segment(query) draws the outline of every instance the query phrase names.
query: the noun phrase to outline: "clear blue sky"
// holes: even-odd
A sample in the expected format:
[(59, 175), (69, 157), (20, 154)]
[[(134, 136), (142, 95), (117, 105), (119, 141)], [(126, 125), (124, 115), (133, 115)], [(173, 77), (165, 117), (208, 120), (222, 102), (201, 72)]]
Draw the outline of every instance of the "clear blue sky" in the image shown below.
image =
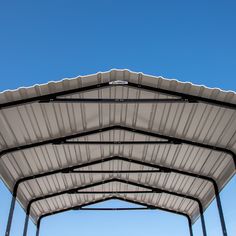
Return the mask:
[[(98, 0), (89, 0), (25, 1), (5, 1), (1, 0), (0, 8), (0, 90), (11, 89), (64, 78), (104, 71), (113, 68), (123, 68), (166, 77), (224, 89), (236, 91), (236, 2), (232, 0), (225, 1), (213, 0), (200, 0), (196, 1), (186, 0), (152, 0)], [(61, 236), (69, 235), (98, 236), (142, 235), (183, 236), (188, 234), (186, 221), (181, 217), (161, 212), (143, 212), (96, 213), (88, 212), (70, 212), (48, 218), (42, 222), (41, 235), (46, 236), (56, 235)], [(236, 178), (222, 191), (222, 197), (225, 214), (230, 235), (236, 235), (235, 227), (236, 217)], [(0, 187), (0, 236), (4, 235), (5, 226), (10, 202), (10, 194), (1, 182)], [(208, 235), (217, 236), (221, 234), (215, 203), (206, 212), (206, 221), (208, 229)], [(11, 235), (15, 236), (22, 235), (22, 225), (24, 218), (24, 214), (21, 208), (17, 206)], [(199, 221), (194, 226), (195, 235), (201, 235)], [(31, 223), (29, 235), (35, 235), (35, 228)], [(118, 202), (107, 202), (109, 206), (125, 205)]]

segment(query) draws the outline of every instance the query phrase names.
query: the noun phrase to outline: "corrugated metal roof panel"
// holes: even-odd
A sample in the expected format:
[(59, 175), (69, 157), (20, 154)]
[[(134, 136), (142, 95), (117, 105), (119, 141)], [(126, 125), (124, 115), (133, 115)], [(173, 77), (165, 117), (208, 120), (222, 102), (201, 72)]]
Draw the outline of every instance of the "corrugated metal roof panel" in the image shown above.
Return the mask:
[[(123, 102), (117, 103), (40, 103), (35, 101), (16, 106), (4, 107), (0, 110), (0, 147), (2, 151), (12, 148), (62, 137), (69, 135), (98, 129), (98, 133), (68, 140), (73, 141), (114, 141), (118, 143), (110, 144), (54, 144), (50, 142), (46, 145), (36, 146), (2, 154), (0, 162), (0, 175), (11, 191), (17, 181), (22, 178), (97, 160), (101, 160), (108, 157), (119, 156), (144, 162), (208, 177), (214, 179), (221, 190), (236, 171), (231, 154), (236, 152), (236, 113), (234, 109), (202, 102), (196, 103), (183, 102), (179, 103), (127, 103)], [(110, 82), (114, 83), (103, 87), (83, 92), (63, 95), (59, 97), (74, 99), (84, 98), (115, 99), (173, 99), (181, 97), (173, 94), (175, 92), (232, 104), (236, 105), (236, 96), (234, 92), (208, 88), (187, 83), (146, 75), (125, 70), (112, 70), (112, 71), (56, 82), (0, 93), (1, 104), (65, 91)], [(54, 192), (60, 192), (75, 187), (110, 178), (120, 178), (182, 194), (192, 196), (200, 199), (205, 210), (214, 197), (214, 189), (209, 181), (178, 173), (170, 173), (127, 173), (87, 174), (59, 173), (26, 181), (19, 186), (18, 198), (25, 210), (30, 199), (40, 196), (46, 196)], [(126, 197), (158, 206), (189, 214), (194, 222), (199, 215), (198, 205), (192, 200), (164, 193), (154, 194), (130, 195)], [(74, 205), (94, 200), (103, 196), (97, 195), (76, 196), (64, 194), (34, 203), (31, 215), (34, 220), (41, 215)], [(169, 139), (159, 138), (135, 133), (135, 129), (203, 144), (213, 147), (208, 148), (187, 143), (151, 144), (122, 144), (118, 142), (126, 141), (132, 142), (139, 141), (165, 141)], [(109, 162), (83, 168), (83, 170), (118, 170), (151, 169), (140, 165), (114, 160)], [(128, 127), (129, 131), (118, 128), (104, 132), (99, 130), (113, 125)], [(148, 91), (145, 86), (170, 91), (172, 95), (159, 92)], [(110, 183), (108, 189), (116, 190), (118, 183)], [(139, 84), (134, 88), (128, 83)], [(224, 153), (223, 148), (232, 151)], [(118, 82), (123, 84), (113, 85)]]

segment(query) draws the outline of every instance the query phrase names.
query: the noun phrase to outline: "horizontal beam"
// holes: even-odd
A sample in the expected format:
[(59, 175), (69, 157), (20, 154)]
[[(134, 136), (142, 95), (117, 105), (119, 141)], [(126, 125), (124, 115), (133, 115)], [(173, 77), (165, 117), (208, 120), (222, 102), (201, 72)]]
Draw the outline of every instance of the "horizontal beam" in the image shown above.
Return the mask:
[(74, 193), (85, 194), (138, 194), (149, 193), (153, 193), (153, 191), (147, 190), (145, 191), (73, 191), (69, 193), (72, 194), (76, 194)]
[(156, 169), (154, 170), (76, 170), (64, 171), (61, 173), (76, 173), (87, 174), (102, 173), (100, 174), (107, 173), (115, 174), (132, 173), (168, 173), (173, 172), (168, 170), (162, 169)]
[(169, 141), (63, 141), (59, 143), (52, 143), (55, 145), (62, 145), (60, 144), (71, 145), (69, 144), (74, 145), (148, 145), (158, 145), (165, 144), (163, 145), (170, 144), (174, 144)]
[(44, 100), (38, 101), (41, 103), (85, 103), (87, 104), (92, 103), (92, 104), (96, 103), (109, 104), (113, 103), (124, 104), (122, 103), (128, 104), (132, 103), (131, 104), (154, 103), (165, 103), (163, 104), (170, 103), (189, 103), (198, 102), (186, 99), (179, 98), (175, 99), (132, 99), (114, 98), (115, 99), (109, 98), (64, 98), (53, 98), (55, 99)]
[(146, 210), (155, 209), (152, 207), (153, 208), (145, 207), (137, 207), (121, 208), (89, 208), (85, 207), (87, 208), (81, 208), (78, 210), (94, 211), (125, 211), (140, 210)]

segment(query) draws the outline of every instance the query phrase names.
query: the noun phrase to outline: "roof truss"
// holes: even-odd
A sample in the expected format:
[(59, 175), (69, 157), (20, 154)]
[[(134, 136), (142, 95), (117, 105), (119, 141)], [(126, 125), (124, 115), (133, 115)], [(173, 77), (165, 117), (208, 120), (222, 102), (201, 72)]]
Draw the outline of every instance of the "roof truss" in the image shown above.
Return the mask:
[[(130, 185), (147, 189), (149, 192), (154, 193), (164, 193), (192, 200), (192, 201), (196, 201), (199, 207), (199, 212), (203, 212), (201, 201), (197, 198), (190, 196), (186, 196), (185, 194), (177, 193), (164, 189), (157, 188), (149, 185), (146, 185), (129, 180), (126, 180), (118, 178), (107, 178), (107, 179), (82, 186), (69, 189), (54, 193), (38, 197), (31, 200), (30, 200), (27, 208), (27, 212), (30, 213), (30, 209), (33, 203), (34, 203), (41, 200), (45, 200), (45, 199), (54, 197), (59, 196), (65, 194), (80, 194), (80, 190), (85, 190), (90, 188), (103, 185), (109, 183), (116, 182)], [(113, 194), (115, 195), (118, 193), (114, 192)]]
[[(203, 213), (203, 208), (200, 200), (197, 198), (191, 196), (187, 196), (183, 194), (177, 193), (163, 189), (161, 189), (148, 185), (141, 184), (133, 181), (115, 178), (110, 178), (112, 179), (108, 179), (83, 186), (63, 191), (56, 193), (50, 194), (46, 196), (36, 198), (31, 200), (28, 205), (27, 208), (27, 215), (29, 215), (32, 204), (38, 201), (53, 197), (62, 195), (63, 194), (79, 194), (79, 191), (84, 189), (93, 187), (101, 185), (112, 182), (117, 182), (126, 184), (139, 187), (148, 189), (149, 190), (153, 192), (151, 193), (164, 193), (184, 198), (189, 199), (196, 202), (197, 203), (199, 208), (201, 221), (202, 225), (203, 235), (206, 236), (206, 230), (205, 221)], [(50, 215), (52, 215), (52, 213), (48, 213), (50, 214), (45, 214), (39, 217), (37, 225), (39, 226), (40, 222), (43, 216), (44, 217)], [(113, 198), (115, 196), (117, 199), (117, 194), (113, 194)], [(58, 211), (57, 212), (57, 213), (65, 211), (65, 208), (64, 210)], [(170, 212), (176, 212), (171, 210), (170, 210)], [(189, 215), (188, 218), (190, 218)]]
[[(232, 103), (224, 102), (211, 99), (207, 98), (200, 97), (183, 93), (174, 91), (164, 90), (166, 89), (157, 88), (141, 84), (134, 83), (126, 81), (114, 81), (110, 82), (107, 82), (93, 85), (80, 88), (73, 89), (60, 92), (53, 93), (46, 95), (37, 96), (30, 98), (28, 98), (0, 104), (0, 109), (4, 109), (17, 106), (35, 102), (51, 102), (56, 101), (57, 97), (74, 94), (77, 93), (82, 93), (87, 91), (109, 87), (114, 86), (124, 86), (138, 89), (142, 89), (150, 92), (159, 93), (181, 98), (182, 99), (178, 102), (184, 102), (197, 103), (199, 102), (212, 105), (217, 106), (223, 107), (229, 109), (236, 109), (236, 105)], [(112, 102), (116, 102), (114, 101), (109, 101)], [(177, 101), (172, 101), (175, 102)]]
[[(15, 147), (13, 147), (0, 151), (0, 159), (5, 155), (9, 153), (25, 150), (32, 148), (38, 147), (51, 144), (53, 145), (70, 144), (114, 144), (112, 145), (119, 144), (125, 144), (131, 145), (139, 144), (137, 145), (144, 144), (172, 144), (179, 145), (183, 144), (190, 145), (215, 151), (222, 152), (229, 155), (233, 160), (236, 169), (236, 154), (229, 149), (211, 145), (188, 140), (184, 139), (177, 138), (162, 134), (152, 132), (136, 128), (131, 128), (126, 126), (116, 125), (112, 126), (104, 127), (96, 129), (78, 133), (69, 135), (62, 137), (41, 141), (29, 144), (22, 145)], [(111, 141), (95, 141), (97, 142), (90, 141), (78, 142), (70, 140), (72, 139), (79, 138), (101, 133), (102, 132), (110, 131), (113, 130), (121, 130), (135, 133), (156, 138), (164, 139), (167, 141), (135, 141), (131, 142)]]
[[(106, 197), (89, 203), (82, 204), (78, 206), (75, 206), (58, 211), (48, 214), (42, 215), (38, 220), (37, 225), (37, 229), (38, 233), (39, 231), (40, 224), (42, 219), (49, 216), (61, 213), (72, 210), (89, 210), (84, 208), (86, 207), (94, 204), (101, 203), (111, 200), (118, 200), (127, 202), (133, 204), (142, 205), (140, 206), (146, 207), (143, 209), (155, 210), (159, 210), (167, 212), (176, 214), (187, 218), (190, 234), (190, 236), (193, 236), (192, 225), (190, 217), (186, 214), (181, 212), (176, 211), (167, 209), (160, 207), (153, 206), (153, 205), (129, 199), (119, 196), (114, 196), (110, 197)], [(23, 231), (27, 233), (27, 227), (25, 227)], [(26, 219), (26, 223), (27, 223), (27, 217)], [(25, 224), (25, 226), (28, 225), (28, 224)]]

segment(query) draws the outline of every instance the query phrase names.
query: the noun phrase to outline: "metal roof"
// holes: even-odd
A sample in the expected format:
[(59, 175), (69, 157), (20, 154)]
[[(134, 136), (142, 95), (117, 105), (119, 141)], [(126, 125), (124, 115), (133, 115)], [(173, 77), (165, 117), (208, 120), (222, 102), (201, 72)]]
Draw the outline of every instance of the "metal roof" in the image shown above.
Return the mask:
[(1, 177), (12, 193), (18, 187), (17, 198), (24, 209), (31, 203), (30, 215), (35, 223), (41, 216), (100, 200), (115, 197), (154, 206), (188, 215), (194, 223), (201, 213), (200, 204), (204, 211), (215, 197), (215, 186), (221, 190), (235, 173), (236, 133), (236, 96), (234, 92), (200, 86), (124, 70), (111, 70), (111, 71), (59, 81), (11, 91), (5, 91), (0, 94), (0, 171)]

